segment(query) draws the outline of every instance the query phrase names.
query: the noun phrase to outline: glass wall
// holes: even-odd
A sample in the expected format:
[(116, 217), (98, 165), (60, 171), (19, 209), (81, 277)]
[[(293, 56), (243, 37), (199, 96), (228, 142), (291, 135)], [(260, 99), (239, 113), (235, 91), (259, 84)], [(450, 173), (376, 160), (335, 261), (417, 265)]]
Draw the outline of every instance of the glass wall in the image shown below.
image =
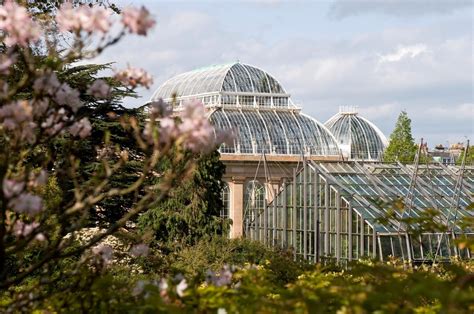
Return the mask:
[[(459, 221), (461, 217), (474, 217), (474, 213), (466, 208), (473, 202), (474, 185), (470, 184), (474, 180), (473, 167), (457, 172), (439, 165), (431, 165), (419, 166), (415, 177), (413, 166), (378, 164), (362, 164), (350, 162), (322, 163), (307, 161), (295, 174), (284, 183), (275, 199), (267, 205), (263, 200), (259, 203), (247, 201), (246, 211), (249, 215), (250, 221), (246, 235), (269, 245), (274, 245), (292, 249), (296, 258), (308, 259), (312, 262), (334, 260), (342, 264), (365, 257), (387, 260), (392, 257), (419, 263), (436, 260), (441, 261), (455, 257), (473, 259), (473, 252), (466, 248), (459, 249), (456, 245), (456, 240), (465, 237), (474, 237), (473, 227), (461, 227)], [(435, 209), (441, 214), (432, 220), (448, 227), (446, 232), (417, 232), (419, 226), (415, 221), (429, 210)], [(407, 205), (394, 213), (398, 219), (394, 219), (393, 207), (404, 198)], [(410, 193), (413, 198), (412, 202), (406, 201), (412, 179), (414, 183)], [(456, 182), (464, 182), (461, 186)], [(453, 202), (458, 199), (457, 206)]]

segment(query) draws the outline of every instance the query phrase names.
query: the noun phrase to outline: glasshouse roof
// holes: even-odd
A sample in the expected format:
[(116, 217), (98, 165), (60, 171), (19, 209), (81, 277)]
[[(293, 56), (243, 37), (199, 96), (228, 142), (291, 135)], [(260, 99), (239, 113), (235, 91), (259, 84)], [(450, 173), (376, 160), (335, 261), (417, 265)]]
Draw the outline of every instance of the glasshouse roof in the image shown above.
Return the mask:
[(340, 152), (336, 140), (326, 128), (320, 123), (314, 119), (297, 111), (269, 110), (240, 110), (220, 108), (211, 114), (210, 121), (215, 125), (216, 129), (225, 130), (233, 130), (236, 135), (233, 145), (227, 145), (223, 144), (220, 149), (221, 153), (242, 154), (256, 154), (297, 155), (306, 154), (322, 156), (339, 156)]
[(329, 129), (336, 139), (344, 157), (350, 160), (356, 160), (373, 161), (380, 160), (385, 147), (387, 146), (387, 140), (381, 131), (372, 123), (359, 115), (353, 110), (343, 110), (335, 115), (326, 122), (325, 126)]
[(157, 91), (153, 97), (155, 99), (161, 98), (166, 99), (170, 98), (176, 92), (178, 97), (189, 96), (218, 92), (282, 94), (286, 94), (285, 90), (272, 76), (258, 68), (237, 62), (227, 64), (208, 66), (184, 73), (178, 75), (165, 82)]
[(163, 99), (167, 102), (173, 101), (172, 94), (176, 93), (174, 108), (179, 111), (185, 101), (196, 99), (202, 101), (209, 111), (209, 119), (218, 130), (234, 131), (235, 139), (232, 145), (221, 145), (220, 152), (224, 154), (251, 154), (292, 155), (335, 156), (339, 158), (340, 152), (336, 139), (323, 124), (312, 118), (301, 113), (299, 108), (293, 104), (289, 95), (275, 78), (262, 70), (255, 67), (237, 62), (228, 64), (205, 67), (178, 75), (165, 82), (152, 96), (151, 101)]
[(221, 105), (252, 107), (294, 107), (291, 102), (289, 96), (281, 85), (274, 77), (262, 70), (252, 66), (237, 62), (227, 64), (204, 67), (175, 76), (163, 83), (153, 95), (151, 101), (162, 99), (166, 101), (171, 101), (174, 94), (179, 105), (188, 99), (197, 99), (201, 101), (206, 105), (223, 106)]

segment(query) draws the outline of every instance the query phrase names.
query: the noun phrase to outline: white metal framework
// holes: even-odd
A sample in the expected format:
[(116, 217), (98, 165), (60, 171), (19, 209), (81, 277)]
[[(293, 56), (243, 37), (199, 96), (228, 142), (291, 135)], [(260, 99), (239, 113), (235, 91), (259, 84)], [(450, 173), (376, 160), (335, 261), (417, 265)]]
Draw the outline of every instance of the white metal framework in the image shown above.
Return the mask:
[(388, 144), (387, 140), (383, 134), (373, 123), (362, 117), (354, 110), (342, 110), (337, 114), (330, 118), (324, 125), (329, 129), (336, 139), (344, 157), (349, 160), (370, 161), (380, 161), (383, 155), (383, 151)]
[[(341, 263), (367, 256), (385, 260), (391, 256), (415, 262), (427, 262), (437, 260), (448, 260), (452, 257), (474, 259), (474, 251), (458, 248), (455, 240), (464, 237), (474, 237), (474, 227), (464, 227), (460, 221), (464, 217), (473, 217), (473, 213), (466, 208), (474, 201), (474, 168), (466, 166), (459, 167), (438, 165), (393, 165), (377, 163), (360, 164), (356, 162), (319, 163), (307, 160), (288, 183), (284, 183), (273, 201), (263, 206), (248, 209), (247, 214), (252, 216), (250, 230), (244, 235), (268, 244), (293, 248), (296, 256), (317, 262), (324, 258), (334, 259)], [(428, 231), (420, 233), (413, 232), (419, 227), (417, 219), (424, 217), (429, 209), (435, 209), (439, 214), (431, 219), (448, 228), (444, 231)], [(410, 204), (405, 204), (405, 210), (393, 212), (394, 205), (407, 197), (411, 193)], [(399, 219), (404, 218), (413, 221), (408, 225), (390, 217), (391, 212)]]

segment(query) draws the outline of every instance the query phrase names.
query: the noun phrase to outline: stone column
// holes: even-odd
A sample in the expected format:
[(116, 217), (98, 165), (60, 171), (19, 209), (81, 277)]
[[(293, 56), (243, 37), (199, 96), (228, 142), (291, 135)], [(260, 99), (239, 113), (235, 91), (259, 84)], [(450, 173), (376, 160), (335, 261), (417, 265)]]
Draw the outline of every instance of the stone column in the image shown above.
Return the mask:
[(229, 183), (231, 205), (229, 215), (232, 220), (232, 224), (230, 234), (230, 238), (238, 238), (243, 236), (243, 223), (244, 205), (243, 207), (244, 199), (244, 187), (245, 177), (232, 177)]

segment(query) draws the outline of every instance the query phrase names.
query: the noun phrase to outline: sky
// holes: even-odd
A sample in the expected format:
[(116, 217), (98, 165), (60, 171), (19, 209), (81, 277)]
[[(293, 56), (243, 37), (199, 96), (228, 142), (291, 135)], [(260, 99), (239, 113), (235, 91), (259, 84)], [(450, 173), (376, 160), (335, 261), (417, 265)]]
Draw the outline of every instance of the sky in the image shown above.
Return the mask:
[(412, 120), (413, 135), (417, 143), (422, 137), (432, 147), (438, 144), (446, 145), (474, 139), (474, 68), (473, 55), (474, 9), (472, 0), (362, 0), (298, 1), (262, 0), (244, 1), (154, 1), (125, 0), (114, 1), (119, 7), (145, 5), (158, 22), (148, 37), (128, 36), (118, 44), (105, 51), (96, 61), (101, 62), (116, 62), (113, 67), (122, 68), (128, 64), (146, 69), (155, 78), (152, 88), (138, 90), (141, 99), (125, 99), (126, 106), (136, 106), (146, 103), (152, 94), (161, 84), (172, 76), (204, 66), (238, 61), (261, 68), (276, 78), (302, 110), (323, 123), (339, 111), (340, 106), (357, 107), (358, 112), (378, 126), (388, 138), (399, 114), (404, 109)]

